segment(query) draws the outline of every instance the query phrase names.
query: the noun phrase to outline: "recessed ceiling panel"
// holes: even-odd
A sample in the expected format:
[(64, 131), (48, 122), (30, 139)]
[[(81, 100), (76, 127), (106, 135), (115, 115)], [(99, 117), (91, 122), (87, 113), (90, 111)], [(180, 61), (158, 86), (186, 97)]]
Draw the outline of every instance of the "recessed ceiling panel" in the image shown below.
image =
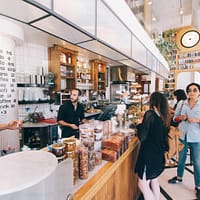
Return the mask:
[(95, 1), (93, 0), (77, 0), (73, 1), (69, 0), (54, 0), (54, 6), (53, 4), (54, 12), (55, 12), (65, 18), (92, 34), (95, 35)]
[(127, 59), (127, 58), (118, 52), (97, 41), (96, 40), (94, 41), (85, 42), (81, 44), (78, 45), (84, 48), (89, 50), (98, 54), (114, 60), (116, 61), (121, 60)]
[(146, 66), (150, 69), (152, 69), (152, 58), (153, 56), (151, 52), (147, 50), (146, 59)]
[(20, 0), (1, 0), (0, 10), (0, 14), (8, 16), (13, 18), (27, 23), (34, 20), (42, 17), (46, 15), (47, 15), (47, 13), (41, 10), (36, 7), (35, 7), (30, 4)]
[(148, 69), (136, 62), (132, 60), (128, 59), (126, 60), (119, 61), (121, 62), (121, 63), (127, 66), (129, 66), (137, 71), (142, 72), (145, 74), (150, 72), (150, 69)]
[(153, 56), (152, 55), (151, 62), (151, 68), (153, 71), (158, 72), (158, 64), (157, 59)]
[(109, 44), (116, 49), (130, 57), (131, 55), (131, 33), (128, 29), (110, 9), (103, 3), (100, 1), (98, 1), (97, 8), (97, 38), (99, 38), (103, 41)]
[(132, 55), (131, 57), (135, 60), (144, 65), (146, 65), (147, 61), (146, 59), (147, 59), (146, 53), (147, 55), (147, 50), (141, 42), (133, 35), (132, 36)]
[(53, 35), (75, 44), (86, 41), (91, 40), (91, 38), (83, 33), (74, 28), (58, 19), (52, 16), (42, 19), (39, 21), (32, 23), (33, 26), (45, 31)]
[[(50, 9), (51, 9), (51, 0), (33, 0), (44, 6)], [(30, 0), (27, 0), (28, 1)], [(26, 0), (25, 0), (25, 1), (26, 1)]]

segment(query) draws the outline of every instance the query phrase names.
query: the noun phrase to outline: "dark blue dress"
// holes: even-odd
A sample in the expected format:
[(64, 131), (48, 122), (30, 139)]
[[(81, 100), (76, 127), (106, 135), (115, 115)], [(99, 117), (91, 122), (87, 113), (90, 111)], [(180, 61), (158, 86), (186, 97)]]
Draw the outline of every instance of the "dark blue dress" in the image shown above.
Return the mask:
[(150, 110), (145, 113), (142, 123), (137, 126), (138, 137), (141, 143), (140, 149), (136, 164), (135, 171), (142, 180), (144, 172), (145, 170), (146, 172), (146, 179), (153, 179), (157, 177), (163, 172), (165, 165), (165, 161), (164, 154), (168, 147), (167, 142), (168, 128), (165, 127), (159, 115), (155, 112), (152, 110)]

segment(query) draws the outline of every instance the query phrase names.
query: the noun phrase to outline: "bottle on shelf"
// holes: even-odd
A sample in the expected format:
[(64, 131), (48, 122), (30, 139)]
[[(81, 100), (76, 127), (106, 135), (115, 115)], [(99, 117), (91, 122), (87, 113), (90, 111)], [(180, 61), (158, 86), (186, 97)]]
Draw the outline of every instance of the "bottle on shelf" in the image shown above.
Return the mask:
[(72, 58), (70, 53), (68, 53), (67, 58), (67, 60), (68, 64), (72, 64)]

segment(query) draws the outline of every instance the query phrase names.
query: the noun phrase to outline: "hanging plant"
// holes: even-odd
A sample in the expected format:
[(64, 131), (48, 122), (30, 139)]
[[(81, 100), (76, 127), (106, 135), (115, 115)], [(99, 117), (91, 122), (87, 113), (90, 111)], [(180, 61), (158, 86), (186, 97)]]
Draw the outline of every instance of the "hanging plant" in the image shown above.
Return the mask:
[(167, 32), (157, 34), (155, 33), (152, 34), (153, 40), (155, 44), (156, 45), (160, 52), (164, 57), (169, 64), (170, 65), (172, 65), (174, 62), (176, 52), (179, 50), (178, 46), (176, 42), (176, 32), (173, 30), (168, 30), (170, 31), (165, 31)]

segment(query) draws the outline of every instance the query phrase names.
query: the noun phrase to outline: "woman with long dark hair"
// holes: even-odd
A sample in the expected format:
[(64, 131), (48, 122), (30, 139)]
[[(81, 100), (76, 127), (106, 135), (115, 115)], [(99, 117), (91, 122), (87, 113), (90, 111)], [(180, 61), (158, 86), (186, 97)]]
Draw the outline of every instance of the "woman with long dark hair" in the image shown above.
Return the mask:
[(185, 101), (187, 98), (187, 96), (184, 90), (182, 89), (178, 89), (176, 90), (175, 90), (173, 94), (175, 99), (176, 99), (176, 102), (174, 106), (172, 106), (174, 107), (170, 109), (171, 117), (171, 125), (175, 127), (177, 127), (179, 123), (175, 122), (173, 119), (175, 111), (177, 106), (180, 101)]
[(184, 90), (182, 89), (178, 89), (174, 91), (174, 97), (175, 97), (177, 101), (173, 108), (175, 110), (177, 106), (178, 103), (182, 100), (186, 100), (187, 98), (187, 96)]
[(138, 137), (141, 143), (141, 145), (135, 169), (135, 172), (138, 173), (138, 184), (139, 188), (143, 195), (145, 200), (159, 200), (160, 192), (158, 177), (163, 171), (165, 167), (165, 159), (164, 154), (166, 150), (167, 152), (168, 147), (167, 142), (167, 137), (169, 129), (170, 123), (170, 116), (168, 102), (165, 96), (159, 92), (153, 92), (150, 98), (150, 108), (145, 114), (143, 119), (141, 123), (137, 125)]

